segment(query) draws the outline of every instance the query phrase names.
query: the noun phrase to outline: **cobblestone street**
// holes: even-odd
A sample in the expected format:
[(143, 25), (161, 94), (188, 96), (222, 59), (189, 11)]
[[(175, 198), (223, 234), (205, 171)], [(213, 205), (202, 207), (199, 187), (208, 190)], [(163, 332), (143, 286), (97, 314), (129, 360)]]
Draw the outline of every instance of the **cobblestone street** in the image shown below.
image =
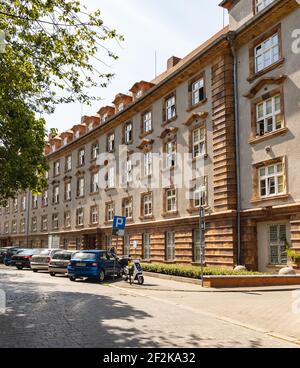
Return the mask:
[[(7, 301), (7, 313), (0, 315), (0, 347), (7, 347), (138, 347), (297, 347), (299, 346), (283, 339), (269, 336), (263, 324), (248, 328), (243, 325), (243, 317), (239, 317), (238, 308), (239, 302), (243, 299), (245, 304), (240, 305), (240, 313), (249, 319), (251, 307), (243, 292), (227, 293), (197, 292), (198, 286), (182, 284), (148, 277), (144, 288), (126, 285), (123, 281), (114, 282), (110, 281), (102, 285), (96, 283), (84, 281), (72, 283), (65, 277), (52, 278), (46, 273), (33, 274), (30, 270), (17, 271), (0, 265), (0, 288), (5, 290)], [(270, 316), (270, 306), (265, 308), (265, 315), (261, 306), (259, 319), (276, 318), (276, 302), (275, 307), (275, 316)], [(289, 296), (291, 291), (281, 291), (277, 298), (282, 299), (286, 292)], [(232, 318), (236, 319), (231, 321), (228, 311), (233, 306)], [(294, 340), (300, 339), (297, 331)], [(223, 315), (221, 306), (226, 304)], [(255, 325), (256, 321), (252, 319), (249, 323)], [(266, 293), (270, 301), (271, 293)], [(237, 319), (241, 321), (239, 326)]]

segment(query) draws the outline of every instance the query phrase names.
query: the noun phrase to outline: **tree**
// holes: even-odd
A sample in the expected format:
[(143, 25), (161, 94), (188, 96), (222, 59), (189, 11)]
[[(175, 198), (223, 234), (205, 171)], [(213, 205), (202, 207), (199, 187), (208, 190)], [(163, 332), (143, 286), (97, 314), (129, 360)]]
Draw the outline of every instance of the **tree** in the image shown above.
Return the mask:
[(51, 136), (52, 137), (54, 137), (58, 135), (58, 129), (56, 128), (50, 128), (49, 133)]
[[(36, 119), (35, 113), (53, 113), (57, 104), (73, 102), (77, 101), (81, 103), (88, 104), (98, 98), (90, 94), (92, 87), (106, 87), (114, 74), (99, 71), (107, 64), (102, 60), (107, 54), (108, 59), (118, 59), (104, 44), (107, 40), (114, 39), (118, 42), (123, 40), (122, 36), (105, 26), (99, 12), (88, 13), (78, 0), (0, 0), (0, 31), (5, 32), (5, 50), (0, 56), (0, 156), (2, 181), (0, 179), (0, 200), (14, 196), (16, 192), (27, 187), (33, 190), (40, 190), (44, 183), (43, 174), (47, 168), (43, 155), (43, 146), (46, 135), (44, 119)], [(35, 147), (24, 146), (30, 144)]]

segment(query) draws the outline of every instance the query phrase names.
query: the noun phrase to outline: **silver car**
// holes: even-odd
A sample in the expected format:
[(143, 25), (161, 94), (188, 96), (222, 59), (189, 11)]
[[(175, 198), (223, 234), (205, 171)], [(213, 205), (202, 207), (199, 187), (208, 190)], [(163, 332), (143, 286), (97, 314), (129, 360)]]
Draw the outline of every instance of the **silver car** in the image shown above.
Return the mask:
[(62, 251), (59, 249), (43, 249), (37, 254), (32, 256), (30, 264), (33, 271), (34, 272), (38, 272), (39, 270), (43, 270), (48, 271), (48, 266), (52, 258), (56, 253)]
[(55, 276), (57, 274), (65, 274), (68, 272), (67, 269), (69, 263), (72, 257), (73, 253), (74, 252), (68, 251), (60, 251), (53, 255), (53, 256), (48, 266), (48, 269), (51, 276)]

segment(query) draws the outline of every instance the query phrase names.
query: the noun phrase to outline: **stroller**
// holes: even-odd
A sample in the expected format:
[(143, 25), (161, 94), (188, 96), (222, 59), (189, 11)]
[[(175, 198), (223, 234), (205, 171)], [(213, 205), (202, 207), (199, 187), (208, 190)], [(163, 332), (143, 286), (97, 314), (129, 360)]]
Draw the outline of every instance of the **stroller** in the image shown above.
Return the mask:
[(125, 262), (124, 258), (121, 263), (123, 267), (122, 268), (122, 275), (123, 279), (127, 282), (129, 279), (130, 283), (137, 281), (139, 285), (143, 285), (144, 281), (143, 271), (140, 263), (139, 260), (132, 260), (132, 265), (131, 269), (129, 269), (128, 264), (128, 258)]

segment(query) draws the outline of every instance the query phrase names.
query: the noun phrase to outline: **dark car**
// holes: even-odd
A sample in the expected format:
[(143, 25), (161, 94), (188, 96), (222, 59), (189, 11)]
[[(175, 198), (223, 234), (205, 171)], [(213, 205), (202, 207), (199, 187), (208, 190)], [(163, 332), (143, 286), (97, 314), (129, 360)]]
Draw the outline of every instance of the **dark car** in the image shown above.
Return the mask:
[(15, 265), (13, 260), (12, 259), (13, 256), (19, 253), (20, 253), (25, 250), (24, 248), (14, 247), (9, 247), (8, 249), (7, 247), (6, 254), (5, 252), (3, 263), (7, 266), (13, 266)]
[(105, 279), (106, 276), (111, 276), (116, 275), (120, 276), (121, 272), (121, 266), (116, 257), (112, 252), (100, 250), (88, 250), (84, 251), (80, 251), (74, 254), (72, 257), (68, 267), (68, 275), (70, 280), (74, 281), (78, 278), (92, 278), (96, 279), (101, 282)]
[(7, 249), (5, 248), (0, 248), (0, 264), (4, 263), (4, 258), (7, 251)]
[(55, 276), (57, 274), (67, 274), (68, 270), (67, 269), (68, 265), (70, 262), (72, 255), (75, 252), (67, 251), (62, 251), (55, 253), (49, 263), (48, 268), (49, 272), (51, 276)]
[(24, 268), (31, 268), (30, 262), (33, 255), (38, 254), (40, 251), (40, 249), (27, 249), (13, 256), (12, 257), (12, 261), (15, 264), (16, 268), (20, 270)]

